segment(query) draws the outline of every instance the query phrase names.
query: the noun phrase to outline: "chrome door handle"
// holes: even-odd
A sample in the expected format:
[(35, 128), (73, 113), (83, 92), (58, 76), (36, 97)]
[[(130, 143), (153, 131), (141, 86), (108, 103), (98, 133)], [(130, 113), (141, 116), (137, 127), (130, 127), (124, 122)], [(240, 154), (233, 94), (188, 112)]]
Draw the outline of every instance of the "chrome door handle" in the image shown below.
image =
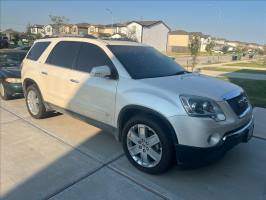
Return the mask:
[(43, 71), (42, 70), (41, 74), (46, 75), (48, 75), (48, 73)]
[(79, 81), (78, 80), (70, 79), (71, 82), (75, 83), (79, 83)]

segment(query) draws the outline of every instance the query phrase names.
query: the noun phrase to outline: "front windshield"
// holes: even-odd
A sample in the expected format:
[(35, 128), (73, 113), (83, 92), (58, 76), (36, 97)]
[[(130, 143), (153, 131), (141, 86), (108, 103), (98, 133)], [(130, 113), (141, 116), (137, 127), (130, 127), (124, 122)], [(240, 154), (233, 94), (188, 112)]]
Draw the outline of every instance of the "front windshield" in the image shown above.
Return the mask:
[(138, 46), (116, 45), (108, 45), (109, 48), (114, 54), (125, 68), (133, 79), (137, 79), (152, 78), (158, 77), (171, 76), (181, 74), (186, 71), (178, 64), (175, 61), (163, 54), (151, 47), (143, 46)]
[(10, 52), (8, 53), (0, 53), (0, 65), (1, 69), (3, 67), (19, 67), (21, 63), (25, 56), (25, 53), (18, 53), (14, 52)]

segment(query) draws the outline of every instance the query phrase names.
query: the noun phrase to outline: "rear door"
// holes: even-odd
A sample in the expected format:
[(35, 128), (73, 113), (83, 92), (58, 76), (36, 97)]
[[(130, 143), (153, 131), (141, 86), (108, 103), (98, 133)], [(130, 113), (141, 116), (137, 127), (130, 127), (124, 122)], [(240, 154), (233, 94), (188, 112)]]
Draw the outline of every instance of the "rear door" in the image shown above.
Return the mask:
[(80, 51), (75, 64), (73, 72), (70, 77), (71, 81), (68, 90), (72, 97), (70, 103), (71, 110), (75, 112), (88, 117), (95, 120), (111, 124), (114, 116), (115, 104), (116, 91), (117, 85), (117, 80), (109, 78), (91, 77), (90, 73), (93, 67), (102, 66), (106, 66), (110, 67), (111, 71), (116, 71), (115, 67), (112, 62), (103, 49), (96, 45), (89, 43), (84, 42), (81, 46)]
[(40, 89), (43, 96), (46, 94), (47, 88), (47, 84), (46, 86), (47, 81), (47, 77), (43, 75), (43, 65), (39, 60), (41, 59), (39, 59), (43, 53), (47, 48), (49, 46), (50, 42), (46, 41), (47, 42), (36, 42), (30, 50), (28, 54), (27, 55), (26, 59), (24, 59), (22, 66), (24, 65), (28, 67), (22, 67), (22, 76), (25, 80), (25, 78), (30, 78), (34, 77), (34, 81), (38, 84), (38, 86)]
[(47, 96), (46, 101), (62, 108), (69, 109), (69, 103), (73, 97), (69, 93), (69, 87), (71, 79), (71, 75), (73, 72), (72, 68), (78, 53), (80, 46), (80, 42), (68, 41), (59, 41), (55, 46), (49, 55), (45, 63), (45, 75), (47, 78)]

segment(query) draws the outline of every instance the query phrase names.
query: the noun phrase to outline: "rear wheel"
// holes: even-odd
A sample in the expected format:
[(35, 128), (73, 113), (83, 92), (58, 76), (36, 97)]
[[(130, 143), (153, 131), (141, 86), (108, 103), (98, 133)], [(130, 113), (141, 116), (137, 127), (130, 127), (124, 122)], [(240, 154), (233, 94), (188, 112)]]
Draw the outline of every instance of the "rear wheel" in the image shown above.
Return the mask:
[(5, 85), (3, 81), (0, 81), (0, 95), (3, 100), (9, 100), (11, 98), (9, 94), (8, 96), (5, 86)]
[(130, 162), (136, 167), (141, 170), (145, 172), (153, 174), (157, 174), (161, 173), (165, 171), (171, 167), (173, 160), (173, 145), (171, 141), (166, 135), (169, 134), (161, 123), (157, 120), (151, 117), (147, 116), (137, 116), (132, 118), (128, 121), (124, 127), (123, 132), (123, 136), (122, 140), (125, 153)]
[(46, 109), (43, 102), (42, 97), (36, 85), (30, 85), (26, 90), (26, 104), (29, 112), (31, 116), (37, 119), (38, 119), (42, 118), (46, 116)]

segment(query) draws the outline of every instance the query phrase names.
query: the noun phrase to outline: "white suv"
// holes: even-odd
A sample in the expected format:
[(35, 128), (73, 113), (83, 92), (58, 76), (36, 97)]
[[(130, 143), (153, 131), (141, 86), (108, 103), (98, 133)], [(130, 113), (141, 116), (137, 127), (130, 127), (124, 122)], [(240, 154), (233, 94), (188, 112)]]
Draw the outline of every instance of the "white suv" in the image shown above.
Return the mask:
[(117, 139), (121, 141), (126, 155), (130, 162), (139, 169), (149, 173), (160, 173), (168, 169), (174, 161), (183, 165), (205, 162), (225, 153), (228, 149), (241, 142), (246, 142), (250, 139), (254, 127), (253, 123), (252, 108), (244, 91), (238, 86), (219, 80), (202, 75), (187, 72), (174, 61), (151, 47), (132, 42), (103, 40), (81, 37), (63, 37), (37, 40), (22, 63), (22, 81), (29, 113), (35, 118), (43, 118), (50, 111), (54, 110), (72, 115), (114, 134)]

